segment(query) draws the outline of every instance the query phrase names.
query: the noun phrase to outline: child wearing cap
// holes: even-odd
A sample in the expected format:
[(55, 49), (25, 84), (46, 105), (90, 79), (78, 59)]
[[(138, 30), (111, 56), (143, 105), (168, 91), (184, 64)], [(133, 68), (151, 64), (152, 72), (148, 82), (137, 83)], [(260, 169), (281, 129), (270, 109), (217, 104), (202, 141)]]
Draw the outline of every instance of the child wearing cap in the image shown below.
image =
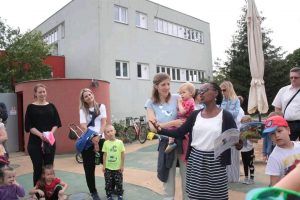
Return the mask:
[(274, 116), (267, 119), (265, 123), (265, 129), (263, 132), (262, 136), (265, 137), (270, 134), (272, 140), (276, 145), (274, 149), (268, 159), (266, 168), (265, 173), (270, 176), (270, 185), (272, 186), (276, 184), (283, 177), (296, 167), (296, 166), (300, 161), (300, 142), (291, 141), (289, 136), (290, 134), (290, 129), (287, 122), (283, 117), (279, 116)]

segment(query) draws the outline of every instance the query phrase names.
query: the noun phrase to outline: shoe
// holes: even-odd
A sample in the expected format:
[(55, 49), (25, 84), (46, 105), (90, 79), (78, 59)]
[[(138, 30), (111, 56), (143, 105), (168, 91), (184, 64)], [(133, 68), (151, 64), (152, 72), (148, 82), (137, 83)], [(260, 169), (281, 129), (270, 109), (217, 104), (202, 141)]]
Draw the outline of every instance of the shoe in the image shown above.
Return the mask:
[(97, 192), (95, 192), (91, 194), (92, 199), (95, 200), (101, 200)]
[(243, 181), (240, 182), (243, 184), (248, 184), (249, 178), (247, 177), (245, 177)]
[(118, 200), (123, 200), (123, 197), (119, 195), (118, 198)]
[(254, 184), (254, 180), (252, 179), (248, 179), (248, 182), (245, 184), (249, 185)]
[(112, 196), (108, 196), (110, 197), (107, 197), (107, 200), (113, 200)]
[(165, 150), (165, 153), (169, 153), (173, 151), (177, 146), (177, 144), (175, 143), (170, 143)]

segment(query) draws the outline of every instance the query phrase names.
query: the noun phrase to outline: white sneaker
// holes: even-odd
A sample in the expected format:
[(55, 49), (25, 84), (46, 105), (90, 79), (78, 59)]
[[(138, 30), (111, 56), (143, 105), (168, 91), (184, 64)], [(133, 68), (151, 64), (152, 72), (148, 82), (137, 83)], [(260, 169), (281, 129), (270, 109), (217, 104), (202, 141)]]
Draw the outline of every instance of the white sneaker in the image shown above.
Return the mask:
[(248, 182), (245, 184), (249, 185), (254, 184), (254, 180), (252, 179), (248, 179)]
[(248, 184), (249, 178), (247, 176), (246, 179), (245, 177), (243, 181), (240, 182), (243, 184)]

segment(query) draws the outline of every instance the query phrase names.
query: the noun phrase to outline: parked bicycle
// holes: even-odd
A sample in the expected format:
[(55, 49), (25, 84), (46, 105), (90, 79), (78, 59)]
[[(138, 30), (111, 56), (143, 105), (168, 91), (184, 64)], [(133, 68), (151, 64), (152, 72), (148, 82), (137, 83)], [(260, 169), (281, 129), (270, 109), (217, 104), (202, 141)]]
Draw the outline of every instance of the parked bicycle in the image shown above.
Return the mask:
[(127, 117), (126, 120), (129, 124), (130, 125), (126, 127), (124, 131), (125, 137), (131, 142), (137, 139), (138, 139), (141, 144), (145, 143), (147, 139), (147, 135), (149, 131), (149, 129), (148, 125), (145, 121), (144, 116), (140, 116), (139, 118)]
[[(69, 131), (70, 129), (69, 135), (69, 139), (73, 140), (77, 140), (83, 133), (83, 131), (80, 127), (73, 123), (69, 124)], [(79, 163), (83, 163), (83, 161), (82, 156), (80, 152), (77, 152), (75, 156), (76, 161)]]

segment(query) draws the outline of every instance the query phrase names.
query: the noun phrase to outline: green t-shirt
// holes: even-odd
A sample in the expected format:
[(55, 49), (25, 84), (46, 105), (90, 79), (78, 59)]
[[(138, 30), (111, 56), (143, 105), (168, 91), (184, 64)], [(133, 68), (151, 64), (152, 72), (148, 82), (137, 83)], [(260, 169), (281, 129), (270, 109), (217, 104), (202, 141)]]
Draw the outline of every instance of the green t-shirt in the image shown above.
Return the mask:
[(119, 170), (121, 167), (121, 153), (125, 151), (125, 149), (124, 145), (122, 141), (118, 139), (113, 140), (115, 141), (106, 140), (104, 143), (102, 150), (104, 152), (106, 152), (106, 159), (105, 164), (106, 162), (106, 168), (112, 170)]

